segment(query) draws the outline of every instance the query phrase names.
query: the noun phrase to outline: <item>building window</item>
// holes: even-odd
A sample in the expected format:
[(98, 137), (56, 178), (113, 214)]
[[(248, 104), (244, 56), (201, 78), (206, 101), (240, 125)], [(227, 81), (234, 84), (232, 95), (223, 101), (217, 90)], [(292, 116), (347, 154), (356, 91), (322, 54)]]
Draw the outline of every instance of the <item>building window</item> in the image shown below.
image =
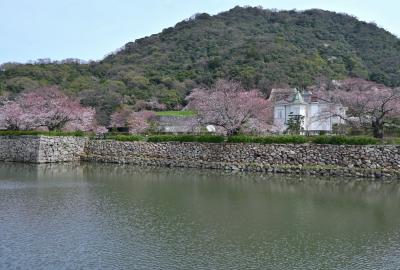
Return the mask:
[(295, 115), (299, 115), (300, 113), (300, 107), (298, 106), (296, 106), (292, 108), (292, 112), (290, 113), (293, 113)]

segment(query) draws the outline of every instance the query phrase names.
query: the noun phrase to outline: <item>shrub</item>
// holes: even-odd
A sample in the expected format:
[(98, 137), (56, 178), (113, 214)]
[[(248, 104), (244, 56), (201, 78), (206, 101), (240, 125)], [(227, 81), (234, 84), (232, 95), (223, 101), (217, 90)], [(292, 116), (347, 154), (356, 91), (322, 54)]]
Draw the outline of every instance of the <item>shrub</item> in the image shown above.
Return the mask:
[(154, 136), (149, 136), (146, 141), (153, 142), (169, 142), (173, 141), (182, 142), (201, 142), (218, 143), (222, 142), (225, 140), (223, 136), (207, 135), (152, 135)]
[(197, 136), (197, 142), (203, 142), (216, 143), (220, 143), (225, 141), (225, 137), (224, 136), (208, 135)]
[(112, 136), (107, 136), (106, 139), (112, 139), (118, 141), (143, 141), (145, 137), (144, 136), (136, 135), (110, 135)]
[(228, 142), (233, 143), (251, 143), (272, 144), (287, 144), (291, 143), (298, 144), (305, 143), (308, 141), (307, 137), (298, 135), (294, 135), (274, 136), (262, 136), (264, 137), (256, 136), (251, 136), (242, 135), (238, 136), (233, 136), (228, 138)]
[[(148, 142), (163, 142), (174, 141), (178, 141), (178, 136), (172, 135), (151, 135), (153, 136), (149, 136), (147, 139)], [(188, 138), (189, 137), (186, 137), (186, 141)], [(183, 139), (185, 138), (180, 138)]]
[(379, 143), (379, 140), (375, 138), (366, 136), (317, 136), (312, 138), (312, 142), (318, 144), (325, 144), (344, 145), (374, 145)]
[[(226, 138), (228, 143), (249, 143), (272, 144), (300, 144), (308, 142), (318, 144), (347, 145), (373, 145), (382, 143), (391, 144), (400, 144), (400, 138), (393, 138), (384, 142), (382, 142), (378, 139), (366, 136), (332, 136), (326, 135), (309, 137), (298, 135), (265, 136), (255, 136), (239, 135)], [(196, 142), (217, 143), (221, 143), (225, 141), (225, 136), (209, 135), (152, 135), (146, 138), (145, 136), (139, 135), (134, 135), (127, 133), (109, 133), (103, 138), (119, 141), (138, 141), (159, 142)], [(0, 131), (0, 136), (36, 135), (51, 136), (94, 136), (94, 133), (87, 133), (80, 131), (71, 132), (53, 131), (24, 131), (7, 130), (3, 131)]]
[(392, 138), (394, 137), (390, 138), (385, 138), (382, 142), (383, 144), (390, 145), (399, 145), (400, 143), (400, 138), (394, 138), (396, 137)]

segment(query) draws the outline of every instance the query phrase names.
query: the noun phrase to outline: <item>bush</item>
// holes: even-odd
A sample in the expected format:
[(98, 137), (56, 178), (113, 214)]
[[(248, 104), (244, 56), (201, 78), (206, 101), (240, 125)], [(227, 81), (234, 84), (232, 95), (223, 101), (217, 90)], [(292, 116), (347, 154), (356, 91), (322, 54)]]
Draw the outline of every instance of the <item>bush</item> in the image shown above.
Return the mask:
[(190, 141), (190, 139), (192, 136), (193, 135), (178, 136), (180, 137), (173, 135), (151, 135), (153, 136), (149, 136), (147, 139), (148, 142), (162, 142), (175, 141), (179, 141), (179, 138), (182, 142), (182, 140), (186, 141)]
[(114, 135), (106, 136), (106, 139), (109, 139), (119, 141), (142, 141), (146, 138), (144, 136), (136, 135), (124, 135), (120, 134), (122, 135)]
[(173, 141), (180, 142), (199, 142), (218, 143), (222, 142), (226, 139), (222, 136), (208, 135), (152, 135), (154, 136), (149, 136), (147, 140), (149, 142), (169, 142)]
[(288, 144), (292, 143), (296, 144), (300, 144), (308, 142), (308, 141), (307, 137), (298, 135), (294, 135), (274, 136), (262, 136), (264, 137), (256, 136), (248, 136), (242, 135), (238, 136), (229, 137), (227, 142), (234, 143), (251, 143), (272, 144)]
[(197, 136), (197, 142), (203, 142), (216, 143), (220, 143), (225, 141), (225, 137), (224, 136), (208, 135), (204, 135), (200, 136)]
[[(378, 139), (366, 136), (343, 136), (339, 135), (335, 136), (324, 135), (320, 136), (309, 137), (298, 135), (265, 136), (253, 136), (239, 135), (226, 138), (228, 143), (249, 143), (272, 144), (300, 144), (308, 142), (318, 144), (345, 145), (373, 145), (382, 143), (391, 144), (400, 144), (400, 138), (393, 138), (384, 142), (382, 142)], [(114, 133), (109, 133), (103, 138), (119, 141), (137, 141), (160, 142), (194, 142), (217, 143), (221, 143), (225, 141), (225, 136), (209, 135), (152, 135), (146, 138), (145, 136), (128, 134)], [(87, 133), (80, 131), (71, 132), (53, 131), (24, 131), (6, 130), (4, 131), (0, 131), (0, 136), (38, 135), (49, 136), (93, 136), (93, 133)]]
[(385, 138), (382, 142), (383, 144), (392, 145), (399, 145), (400, 143), (400, 138), (390, 137), (392, 138)]
[(312, 138), (312, 142), (318, 144), (323, 144), (344, 145), (374, 145), (379, 143), (380, 141), (377, 139), (372, 137), (364, 136), (317, 136)]

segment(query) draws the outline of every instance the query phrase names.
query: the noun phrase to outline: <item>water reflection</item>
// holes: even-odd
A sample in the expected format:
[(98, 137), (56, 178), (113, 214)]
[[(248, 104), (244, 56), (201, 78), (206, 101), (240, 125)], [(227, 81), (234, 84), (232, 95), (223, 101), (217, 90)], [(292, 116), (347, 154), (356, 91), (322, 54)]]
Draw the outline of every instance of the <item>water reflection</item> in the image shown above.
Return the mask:
[(396, 182), (373, 182), (366, 180), (351, 181), (342, 179), (296, 177), (175, 169), (140, 168), (126, 165), (72, 164), (22, 165), (18, 164), (0, 164), (0, 268), (61, 269), (65, 268), (108, 269), (357, 269), (400, 269), (400, 218), (398, 211), (400, 204), (400, 184)]

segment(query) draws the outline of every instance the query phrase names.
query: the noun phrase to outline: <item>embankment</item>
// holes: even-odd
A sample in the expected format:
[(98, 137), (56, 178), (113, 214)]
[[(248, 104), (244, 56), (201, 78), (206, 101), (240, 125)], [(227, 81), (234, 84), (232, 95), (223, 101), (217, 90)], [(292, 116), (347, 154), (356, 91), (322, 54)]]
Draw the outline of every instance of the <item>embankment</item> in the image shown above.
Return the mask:
[(274, 173), (285, 173), (310, 175), (371, 177), (372, 178), (393, 177), (400, 178), (400, 145), (382, 145), (360, 146), (337, 145), (299, 144), (259, 144), (227, 143), (191, 143), (169, 142), (158, 143), (144, 142), (122, 142), (110, 140), (92, 140), (81, 137), (14, 136), (2, 136), (0, 140), (0, 161), (8, 161), (42, 163), (76, 161), (104, 162), (109, 163), (132, 164), (144, 166), (177, 167), (232, 170)]

